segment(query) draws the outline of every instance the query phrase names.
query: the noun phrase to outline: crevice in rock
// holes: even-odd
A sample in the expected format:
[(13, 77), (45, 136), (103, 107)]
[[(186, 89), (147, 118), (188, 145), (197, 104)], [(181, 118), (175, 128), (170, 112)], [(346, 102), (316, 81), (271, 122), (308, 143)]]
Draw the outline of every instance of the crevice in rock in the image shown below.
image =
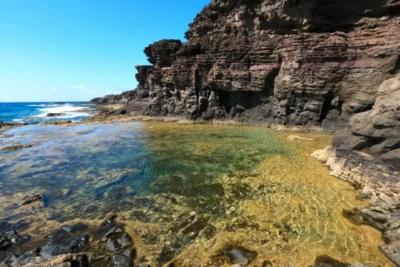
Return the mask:
[(395, 65), (391, 71), (388, 72), (393, 75), (394, 75), (399, 72), (400, 72), (400, 57), (399, 55), (396, 61)]
[(320, 120), (319, 118), (319, 123), (322, 123), (323, 119), (324, 121), (332, 108), (332, 101), (334, 100), (335, 96), (333, 92), (331, 91), (329, 91), (325, 98), (325, 100), (322, 107), (321, 111)]
[(262, 94), (263, 95), (268, 97), (273, 95), (273, 93), (275, 85), (275, 79), (278, 75), (280, 71), (280, 68), (275, 68), (277, 69), (273, 69), (266, 77), (264, 82), (264, 86), (261, 92)]

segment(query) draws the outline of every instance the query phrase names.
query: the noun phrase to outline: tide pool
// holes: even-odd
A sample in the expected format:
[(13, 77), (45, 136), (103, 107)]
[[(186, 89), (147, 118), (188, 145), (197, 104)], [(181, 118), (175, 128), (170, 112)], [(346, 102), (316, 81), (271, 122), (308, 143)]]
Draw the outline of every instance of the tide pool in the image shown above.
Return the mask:
[[(362, 262), (371, 266), (390, 265), (377, 249), (378, 245), (382, 243), (379, 232), (366, 226), (354, 226), (342, 216), (343, 209), (368, 205), (349, 184), (332, 177), (324, 166), (309, 156), (314, 151), (330, 143), (332, 137), (324, 135), (310, 135), (315, 141), (287, 141), (287, 134), (274, 132), (263, 128), (189, 124), (132, 122), (97, 125), (79, 125), (71, 127), (43, 126), (28, 126), (10, 130), (2, 137), (0, 146), (15, 144), (36, 144), (30, 148), (0, 154), (0, 220), (14, 223), (24, 220), (30, 224), (25, 231), (39, 240), (59, 225), (72, 222), (81, 222), (91, 225), (98, 225), (110, 214), (117, 213), (119, 222), (124, 223), (129, 234), (134, 238), (139, 257), (148, 257), (154, 266), (172, 261), (178, 266), (226, 266), (221, 251), (230, 247), (242, 247), (254, 253), (253, 266), (261, 266), (267, 258), (277, 266), (309, 266), (318, 256), (328, 255), (345, 262)], [(41, 194), (43, 198), (31, 208), (14, 208), (13, 204), (23, 195)]]

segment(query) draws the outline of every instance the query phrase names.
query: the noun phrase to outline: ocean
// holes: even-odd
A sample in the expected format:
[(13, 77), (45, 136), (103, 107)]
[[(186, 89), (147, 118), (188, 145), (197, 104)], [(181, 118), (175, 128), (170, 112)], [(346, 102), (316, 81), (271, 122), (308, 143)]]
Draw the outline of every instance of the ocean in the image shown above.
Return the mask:
[(54, 120), (67, 120), (78, 121), (91, 115), (90, 111), (93, 110), (93, 105), (86, 102), (28, 102), (12, 103), (0, 102), (0, 122), (27, 123), (35, 123), (46, 122)]

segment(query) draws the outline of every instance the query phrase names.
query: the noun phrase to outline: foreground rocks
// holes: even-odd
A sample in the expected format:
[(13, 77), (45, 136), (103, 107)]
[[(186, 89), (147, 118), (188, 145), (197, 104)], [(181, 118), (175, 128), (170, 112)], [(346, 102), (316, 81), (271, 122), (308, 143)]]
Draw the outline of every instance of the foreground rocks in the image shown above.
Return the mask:
[[(43, 240), (43, 245), (32, 249), (28, 249), (33, 246), (28, 243), (32, 240), (29, 235), (20, 234), (16, 231), (5, 232), (0, 234), (0, 267), (2, 262), (8, 266), (107, 266), (130, 267), (134, 266), (133, 262), (136, 256), (136, 251), (131, 237), (124, 230), (122, 224), (115, 223), (115, 216), (110, 218), (105, 219), (93, 237), (87, 232), (92, 232), (86, 224), (78, 223), (71, 225), (64, 225)], [(14, 225), (3, 223), (2, 229), (8, 229)], [(101, 235), (101, 247), (95, 245)]]

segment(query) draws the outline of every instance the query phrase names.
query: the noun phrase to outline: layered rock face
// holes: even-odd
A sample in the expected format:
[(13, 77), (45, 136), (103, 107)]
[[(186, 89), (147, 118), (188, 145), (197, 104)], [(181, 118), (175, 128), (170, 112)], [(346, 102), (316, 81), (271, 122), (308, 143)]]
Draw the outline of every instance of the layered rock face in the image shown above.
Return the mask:
[(153, 115), (186, 115), (192, 118), (229, 118), (261, 124), (310, 125), (322, 125), (326, 130), (345, 126), (350, 116), (370, 109), (374, 104), (380, 84), (400, 71), (400, 2), (396, 0), (308, 0), (260, 0), (256, 1), (236, 0), (213, 0), (195, 19), (186, 35), (188, 42), (183, 44), (177, 40), (163, 40), (147, 47), (145, 52), (153, 66), (138, 66), (137, 78), (139, 85), (136, 91), (105, 98), (107, 102), (123, 101), (128, 102), (138, 98), (148, 98), (146, 113)]

